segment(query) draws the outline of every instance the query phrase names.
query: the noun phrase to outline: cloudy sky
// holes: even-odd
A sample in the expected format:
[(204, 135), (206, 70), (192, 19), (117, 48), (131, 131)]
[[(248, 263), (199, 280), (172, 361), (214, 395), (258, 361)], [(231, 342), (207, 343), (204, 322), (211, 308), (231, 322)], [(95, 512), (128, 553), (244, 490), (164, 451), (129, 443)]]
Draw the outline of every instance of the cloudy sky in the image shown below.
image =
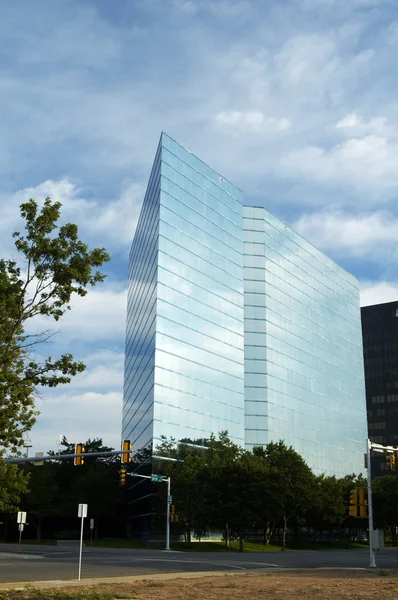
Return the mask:
[(243, 189), (246, 202), (264, 206), (360, 278), (363, 305), (398, 299), (397, 261), (398, 257), (398, 89), (397, 66), (398, 40), (398, 6), (395, 0), (117, 0), (17, 0), (0, 0), (0, 249), (3, 257), (12, 252), (11, 233), (18, 225), (18, 205), (27, 199), (49, 196), (63, 202), (65, 218), (78, 223), (83, 239), (106, 248), (113, 254), (105, 283), (74, 304), (74, 310), (65, 318), (51, 353), (68, 350), (86, 361), (88, 369), (69, 386), (43, 395), (38, 404), (41, 415), (31, 435), (34, 451), (54, 448), (60, 433), (77, 442), (96, 435), (111, 445), (119, 445), (123, 359), (127, 258), (145, 186), (162, 129)]

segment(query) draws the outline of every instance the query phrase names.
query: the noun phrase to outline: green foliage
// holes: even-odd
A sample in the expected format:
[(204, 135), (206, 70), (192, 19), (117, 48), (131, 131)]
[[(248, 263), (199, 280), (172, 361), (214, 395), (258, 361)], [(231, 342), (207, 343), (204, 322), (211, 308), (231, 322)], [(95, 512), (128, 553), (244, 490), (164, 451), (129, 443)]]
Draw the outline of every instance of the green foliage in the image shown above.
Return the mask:
[(104, 281), (105, 275), (96, 269), (110, 258), (105, 250), (97, 248), (90, 250), (78, 237), (78, 227), (73, 224), (57, 225), (61, 215), (61, 204), (47, 198), (41, 208), (33, 199), (21, 205), (21, 216), (25, 220), (24, 233), (14, 232), (16, 250), (22, 255), (21, 266), (14, 260), (0, 259), (0, 446), (15, 451), (23, 445), (23, 434), (33, 426), (37, 415), (34, 402), (36, 386), (52, 387), (70, 382), (71, 377), (84, 370), (84, 363), (74, 360), (72, 354), (66, 354), (54, 359), (50, 357), (39, 360), (31, 353), (37, 345), (48, 340), (51, 335), (48, 331), (36, 334), (28, 334), (25, 329), (29, 321), (39, 316), (58, 321), (69, 308), (72, 295), (86, 296), (88, 286)]
[[(56, 453), (53, 461), (47, 462), (42, 466), (38, 467), (26, 465), (26, 471), (30, 474), (29, 491), (24, 497), (23, 506), (29, 515), (29, 521), (33, 523), (37, 533), (37, 539), (41, 538), (44, 528), (48, 521), (70, 524), (75, 522), (78, 503), (87, 503), (89, 507), (89, 517), (95, 519), (96, 535), (98, 535), (101, 525), (113, 520), (117, 521), (124, 513), (124, 490), (119, 484), (120, 457), (116, 456), (104, 457), (85, 457), (83, 466), (75, 466), (71, 460), (56, 460)], [(88, 440), (84, 444), (86, 452), (107, 452), (113, 449), (103, 445), (102, 439)], [(69, 454), (74, 452), (74, 444), (69, 443), (64, 437), (59, 454)]]
[(398, 476), (396, 473), (376, 478), (373, 482), (373, 493), (374, 515), (375, 528), (385, 529), (389, 529), (391, 535), (393, 546), (397, 543), (398, 511)]
[(6, 513), (15, 512), (20, 509), (20, 501), (27, 490), (27, 486), (29, 477), (21, 471), (21, 469), (14, 465), (5, 464), (2, 459), (0, 462), (0, 512)]
[(330, 534), (335, 531), (340, 535), (344, 528), (352, 526), (348, 517), (349, 496), (352, 488), (367, 485), (364, 480), (353, 475), (339, 479), (333, 476), (315, 476), (302, 457), (291, 447), (286, 446), (282, 441), (270, 443), (265, 447), (255, 447), (252, 452), (246, 451), (232, 442), (225, 431), (217, 437), (213, 436), (206, 443), (206, 448), (187, 439), (182, 453), (175, 441), (163, 439), (154, 454), (175, 459), (171, 462), (158, 461), (169, 465), (167, 474), (171, 476), (173, 500), (180, 519), (176, 529), (183, 527), (189, 546), (192, 532), (201, 538), (208, 529), (221, 529), (225, 531), (226, 547), (232, 548), (231, 540), (238, 539), (240, 551), (244, 549), (244, 540), (248, 531), (263, 531), (263, 544), (269, 547), (275, 529), (281, 531), (282, 548), (285, 548), (288, 528), (298, 533), (303, 526), (310, 528), (317, 538), (324, 532)]

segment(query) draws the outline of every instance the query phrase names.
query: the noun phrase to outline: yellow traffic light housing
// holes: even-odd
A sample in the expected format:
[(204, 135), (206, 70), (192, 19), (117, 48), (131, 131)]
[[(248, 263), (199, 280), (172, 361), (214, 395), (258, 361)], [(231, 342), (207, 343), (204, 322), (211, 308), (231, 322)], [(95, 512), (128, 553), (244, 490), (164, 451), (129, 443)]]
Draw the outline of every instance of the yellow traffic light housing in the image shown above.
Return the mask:
[(121, 462), (122, 464), (126, 464), (130, 463), (132, 459), (131, 454), (132, 446), (129, 440), (124, 440), (122, 443), (122, 448), (123, 452), (121, 455)]
[(171, 504), (173, 505), (170, 505), (170, 521), (173, 522), (178, 522), (178, 515), (176, 515), (175, 510), (175, 505)]
[(386, 457), (386, 464), (389, 469), (394, 470), (395, 468), (396, 460), (395, 453), (393, 452), (389, 453), (388, 453)]
[(124, 486), (126, 483), (127, 474), (127, 470), (124, 468), (120, 470), (120, 485)]
[(368, 516), (367, 504), (367, 500), (365, 497), (365, 489), (366, 488), (363, 487), (359, 488), (359, 518), (367, 518)]
[[(85, 452), (85, 448), (82, 443), (80, 443), (75, 445), (75, 454), (82, 454)], [(76, 456), (74, 459), (74, 465), (77, 466), (82, 466), (84, 463), (84, 457), (82, 456)]]
[(368, 509), (366, 495), (366, 491), (364, 487), (355, 488), (351, 491), (350, 496), (349, 516), (356, 518), (368, 518)]
[(358, 488), (354, 488), (350, 493), (350, 501), (349, 512), (349, 516), (357, 518), (358, 514), (358, 510), (359, 496)]
[(359, 517), (362, 518), (368, 518), (368, 511), (367, 500), (365, 499), (363, 504), (360, 505), (359, 510)]

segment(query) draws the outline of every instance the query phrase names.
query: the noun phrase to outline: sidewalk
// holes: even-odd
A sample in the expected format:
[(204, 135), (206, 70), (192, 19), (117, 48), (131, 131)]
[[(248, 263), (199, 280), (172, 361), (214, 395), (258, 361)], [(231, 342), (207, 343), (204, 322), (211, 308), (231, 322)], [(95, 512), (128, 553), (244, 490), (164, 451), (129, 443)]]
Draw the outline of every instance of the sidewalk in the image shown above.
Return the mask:
[[(378, 569), (358, 568), (337, 568), (320, 567), (316, 568), (270, 568), (253, 572), (249, 571), (215, 571), (167, 573), (129, 576), (97, 578), (84, 578), (79, 581), (75, 579), (65, 580), (51, 580), (27, 582), (10, 582), (0, 583), (0, 590), (14, 589), (21, 590), (26, 589), (27, 587), (40, 589), (91, 586), (105, 584), (130, 583), (148, 581), (166, 581), (176, 579), (197, 579), (209, 577), (222, 577), (226, 576), (237, 577), (244, 577), (248, 575), (271, 574), (280, 574), (293, 575), (297, 574), (304, 575), (316, 575), (322, 577), (321, 573), (327, 577), (333, 576), (334, 573), (340, 573), (346, 576), (350, 573), (358, 575), (368, 573), (373, 575), (377, 574)], [(397, 569), (386, 569), (392, 577), (397, 577), (398, 573)]]

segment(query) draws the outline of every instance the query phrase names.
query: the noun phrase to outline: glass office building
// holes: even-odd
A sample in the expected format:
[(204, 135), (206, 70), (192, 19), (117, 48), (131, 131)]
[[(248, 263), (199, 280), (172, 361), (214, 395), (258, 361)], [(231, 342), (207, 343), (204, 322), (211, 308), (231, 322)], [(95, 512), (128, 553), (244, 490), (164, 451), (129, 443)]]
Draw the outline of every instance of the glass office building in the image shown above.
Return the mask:
[[(369, 436), (371, 441), (385, 445), (398, 446), (398, 300), (391, 302), (361, 308), (364, 352), (366, 393)], [(373, 453), (372, 460), (372, 477), (389, 474), (391, 471), (386, 461), (386, 455), (382, 453)]]
[(342, 475), (362, 471), (367, 432), (361, 326), (358, 281), (264, 209), (244, 206), (245, 312), (245, 402), (246, 410), (245, 439), (247, 448), (280, 440), (293, 447), (304, 457), (311, 468), (317, 473), (326, 472)]
[(135, 449), (150, 445), (154, 450), (163, 437), (194, 441), (199, 444), (211, 434), (227, 430), (233, 442), (244, 445), (244, 317), (242, 192), (166, 135), (162, 135), (130, 254), (123, 420), (123, 439), (130, 439)]
[(365, 441), (367, 436), (359, 294), (356, 280), (262, 208), (244, 207), (241, 191), (167, 136), (162, 134), (130, 253), (123, 419), (123, 439), (130, 439), (136, 449), (145, 448), (154, 451), (163, 437), (200, 444), (212, 434), (227, 430), (233, 441), (248, 448), (282, 439), (297, 450), (315, 471), (342, 474), (362, 471)]

